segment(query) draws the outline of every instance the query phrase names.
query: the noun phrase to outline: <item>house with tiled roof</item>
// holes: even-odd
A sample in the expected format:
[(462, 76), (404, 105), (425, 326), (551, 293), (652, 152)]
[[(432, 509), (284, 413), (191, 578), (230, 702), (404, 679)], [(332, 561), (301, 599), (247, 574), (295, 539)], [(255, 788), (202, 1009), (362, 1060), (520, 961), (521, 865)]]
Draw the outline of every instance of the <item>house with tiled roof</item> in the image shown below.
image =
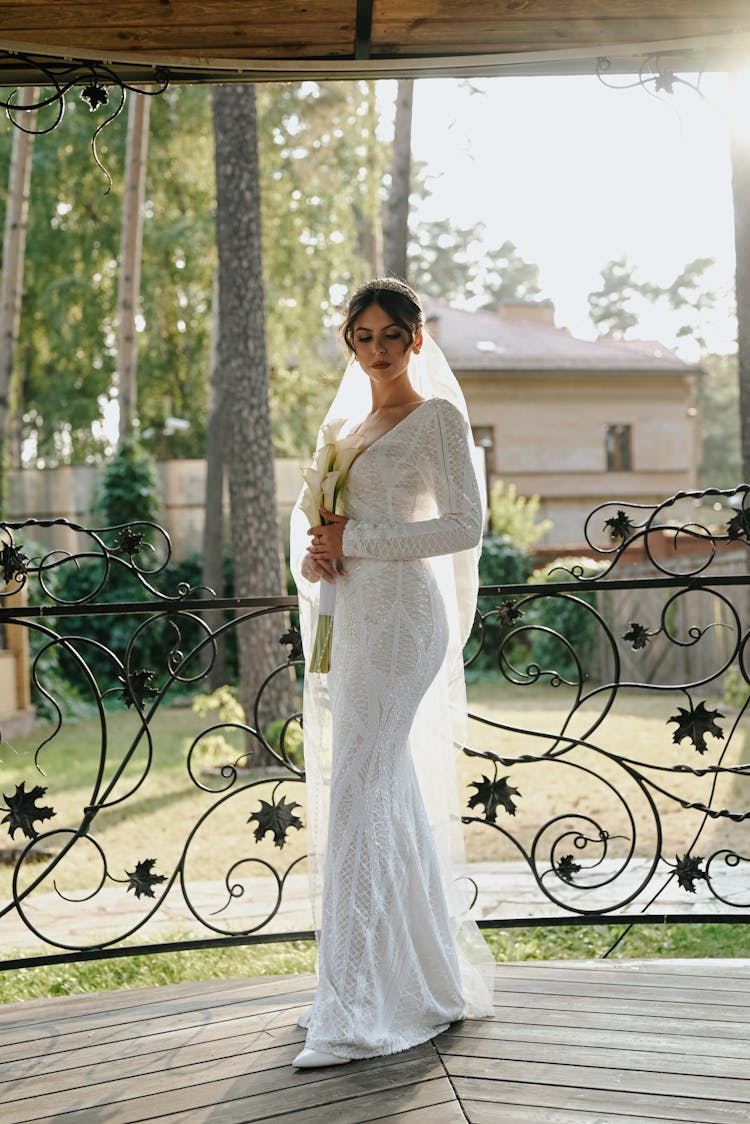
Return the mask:
[(542, 515), (554, 523), (540, 546), (561, 551), (582, 546), (584, 519), (595, 506), (609, 500), (655, 503), (677, 491), (696, 487), (699, 454), (695, 383), (700, 372), (658, 343), (608, 339), (584, 340), (557, 326), (551, 302), (512, 301), (501, 304), (496, 312), (461, 310), (433, 300), (424, 302), (428, 326), (445, 353), (464, 390), (476, 442), (485, 448), (488, 484), (500, 479), (516, 485), (520, 495), (540, 495)]

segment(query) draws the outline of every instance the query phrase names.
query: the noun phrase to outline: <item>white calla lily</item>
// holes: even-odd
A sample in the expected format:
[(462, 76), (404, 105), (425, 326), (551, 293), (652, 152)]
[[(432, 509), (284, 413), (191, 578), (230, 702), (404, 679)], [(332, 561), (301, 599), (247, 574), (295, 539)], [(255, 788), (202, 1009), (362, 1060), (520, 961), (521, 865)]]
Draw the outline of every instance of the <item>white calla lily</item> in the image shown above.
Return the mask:
[[(322, 521), (319, 510), (321, 506), (336, 514), (342, 514), (337, 510), (350, 467), (361, 450), (361, 442), (354, 433), (338, 440), (344, 419), (334, 419), (325, 424), (321, 432), (321, 443), (315, 453), (311, 465), (301, 473), (306, 484), (299, 504), (311, 527), (319, 525)], [(308, 664), (308, 671), (326, 674), (330, 669), (335, 599), (335, 583), (321, 582), (319, 613), (313, 648)]]
[(341, 418), (339, 419), (332, 419), (325, 423), (321, 428), (321, 435), (323, 444), (336, 444), (342, 427), (346, 419)]

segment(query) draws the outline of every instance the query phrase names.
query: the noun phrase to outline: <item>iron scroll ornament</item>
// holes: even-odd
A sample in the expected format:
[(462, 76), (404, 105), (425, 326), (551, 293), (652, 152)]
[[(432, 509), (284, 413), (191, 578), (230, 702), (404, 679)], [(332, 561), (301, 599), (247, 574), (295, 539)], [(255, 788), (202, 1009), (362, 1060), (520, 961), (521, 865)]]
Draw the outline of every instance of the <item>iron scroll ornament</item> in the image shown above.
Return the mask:
[[(102, 131), (120, 115), (125, 105), (128, 92), (146, 96), (156, 96), (165, 92), (169, 85), (169, 75), (164, 68), (143, 66), (143, 85), (136, 86), (122, 80), (107, 63), (73, 58), (62, 60), (10, 50), (0, 50), (0, 59), (16, 61), (37, 75), (39, 86), (46, 92), (36, 100), (21, 104), (18, 100), (18, 90), (14, 90), (7, 98), (0, 97), (0, 103), (12, 125), (19, 130), (37, 136), (46, 135), (54, 131), (63, 120), (67, 97), (72, 89), (79, 87), (79, 95), (92, 113), (109, 109), (109, 113), (93, 130), (90, 145), (93, 159), (105, 177), (107, 184), (105, 195), (112, 189), (112, 177), (100, 158), (96, 144)], [(52, 119), (45, 124), (27, 126), (22, 119), (26, 114), (35, 122), (36, 114), (47, 109), (52, 109)], [(115, 95), (114, 109), (110, 105), (113, 91)]]
[[(25, 956), (8, 955), (2, 967), (150, 951), (309, 937), (313, 931), (299, 909), (305, 853), (304, 767), (297, 748), (301, 721), (298, 705), (276, 716), (277, 739), (271, 740), (265, 703), (280, 680), (302, 669), (299, 633), (288, 617), (295, 598), (216, 598), (206, 589), (172, 582), (170, 539), (160, 527), (146, 522), (101, 529), (52, 520), (4, 524), (0, 530), (1, 620), (33, 637), (32, 679), (51, 721), (26, 756), (15, 755), (12, 739), (0, 740), (0, 826), (12, 851), (0, 921), (36, 946)], [(519, 866), (531, 907), (497, 909), (479, 871), (474, 879), (482, 926), (699, 918), (748, 921), (747, 849), (739, 844), (750, 814), (750, 770), (739, 751), (750, 694), (745, 597), (750, 580), (745, 562), (726, 573), (726, 550), (745, 559), (748, 544), (747, 485), (732, 492), (682, 493), (659, 505), (603, 504), (586, 522), (590, 559), (525, 585), (483, 588), (474, 635), (466, 652), (468, 674), (490, 652), (500, 707), (474, 711), (462, 756), (470, 769), (462, 817), (470, 846), (480, 834), (498, 844), (502, 867)], [(274, 621), (279, 655), (263, 669), (255, 698), (240, 719), (197, 720), (172, 766), (173, 794), (154, 792), (155, 779), (164, 765), (161, 720), (175, 695), (188, 696), (204, 683), (219, 650), (240, 629), (255, 629)], [(59, 783), (67, 736), (77, 728), (65, 687), (50, 674), (57, 660), (86, 700), (98, 741), (75, 785)], [(172, 818), (183, 800), (194, 808), (173, 851), (122, 826), (138, 822), (138, 807), (157, 800)], [(611, 725), (634, 697), (654, 700), (654, 747), (614, 743)], [(239, 746), (211, 772), (201, 767), (202, 750), (216, 737)], [(535, 722), (508, 702), (530, 691), (554, 703)], [(40, 551), (32, 541), (59, 526), (77, 542), (77, 549)], [(746, 695), (730, 711), (717, 693), (730, 671)], [(538, 791), (560, 791), (560, 805), (541, 817), (533, 804)], [(713, 523), (695, 518), (713, 500), (733, 501)], [(255, 748), (264, 767), (251, 773), (244, 766)], [(634, 552), (642, 563), (636, 577), (626, 564)], [(680, 658), (666, 675), (663, 652)], [(17, 591), (28, 589), (30, 605), (17, 605)], [(691, 913), (665, 901), (670, 898), (694, 907)], [(675, 822), (686, 824), (673, 846)], [(640, 619), (625, 604), (635, 598)]]
[[(496, 638), (495, 663), (501, 679), (516, 688), (546, 686), (566, 695), (553, 724), (523, 727), (475, 713), (473, 730), (491, 728), (498, 744), (511, 735), (524, 735), (524, 752), (513, 753), (465, 747), (465, 753), (486, 763), (463, 822), (495, 832), (531, 875), (546, 903), (581, 919), (653, 919), (661, 901), (677, 892), (701, 899), (691, 910), (713, 920), (750, 919), (749, 849), (743, 841), (750, 812), (750, 766), (742, 760), (742, 741), (750, 691), (744, 594), (750, 582), (746, 553), (750, 537), (747, 484), (734, 489), (682, 492), (657, 505), (603, 503), (589, 515), (585, 527), (589, 559), (551, 571), (545, 584), (503, 588), (501, 601), (487, 599), (478, 618), (469, 665), (477, 662), (490, 636)], [(562, 810), (526, 833), (514, 829), (518, 811), (543, 786), (567, 773), (585, 777), (587, 794), (598, 792), (596, 815), (576, 809)], [(612, 751), (606, 733), (629, 698), (646, 695), (671, 701), (663, 719), (667, 730), (652, 747)], [(558, 604), (560, 617), (572, 610), (587, 624), (587, 651), (580, 651), (540, 608)], [(612, 607), (629, 592), (638, 596), (641, 610), (658, 612), (656, 619), (622, 621)], [(653, 675), (668, 649), (682, 658), (683, 674)], [(669, 825), (678, 811), (685, 826), (679, 848), (670, 849)], [(728, 711), (720, 699), (729, 676), (739, 697)], [(720, 568), (729, 549), (735, 550), (731, 573), (709, 573)], [(739, 825), (727, 846), (718, 828), (722, 825)], [(635, 553), (642, 564), (636, 577), (624, 576)], [(555, 663), (533, 656), (557, 645)], [(702, 520), (683, 516), (692, 508), (704, 512)]]

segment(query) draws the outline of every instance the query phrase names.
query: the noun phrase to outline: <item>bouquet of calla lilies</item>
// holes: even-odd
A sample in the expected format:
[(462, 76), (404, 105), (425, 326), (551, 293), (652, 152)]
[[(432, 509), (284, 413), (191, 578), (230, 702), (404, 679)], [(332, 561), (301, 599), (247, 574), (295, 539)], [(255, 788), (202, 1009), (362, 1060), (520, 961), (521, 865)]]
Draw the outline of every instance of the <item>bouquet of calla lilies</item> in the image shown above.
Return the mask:
[[(360, 450), (360, 445), (356, 434), (338, 438), (345, 419), (334, 419), (325, 424), (321, 430), (322, 440), (309, 467), (302, 472), (305, 485), (300, 503), (301, 508), (311, 527), (325, 522), (320, 513), (320, 506), (333, 513), (341, 514), (338, 507), (350, 467)], [(310, 672), (326, 673), (330, 670), (335, 600), (335, 583), (321, 580), (319, 611), (316, 633), (308, 668)]]

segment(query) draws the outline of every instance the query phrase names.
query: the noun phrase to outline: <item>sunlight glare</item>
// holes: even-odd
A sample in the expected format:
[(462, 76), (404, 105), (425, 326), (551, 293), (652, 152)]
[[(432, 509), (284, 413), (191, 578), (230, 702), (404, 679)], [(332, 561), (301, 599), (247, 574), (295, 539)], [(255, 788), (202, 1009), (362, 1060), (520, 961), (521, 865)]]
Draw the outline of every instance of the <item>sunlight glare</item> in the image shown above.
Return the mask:
[(730, 77), (729, 102), (729, 110), (732, 129), (740, 137), (746, 140), (750, 140), (750, 65), (742, 70), (732, 73)]

